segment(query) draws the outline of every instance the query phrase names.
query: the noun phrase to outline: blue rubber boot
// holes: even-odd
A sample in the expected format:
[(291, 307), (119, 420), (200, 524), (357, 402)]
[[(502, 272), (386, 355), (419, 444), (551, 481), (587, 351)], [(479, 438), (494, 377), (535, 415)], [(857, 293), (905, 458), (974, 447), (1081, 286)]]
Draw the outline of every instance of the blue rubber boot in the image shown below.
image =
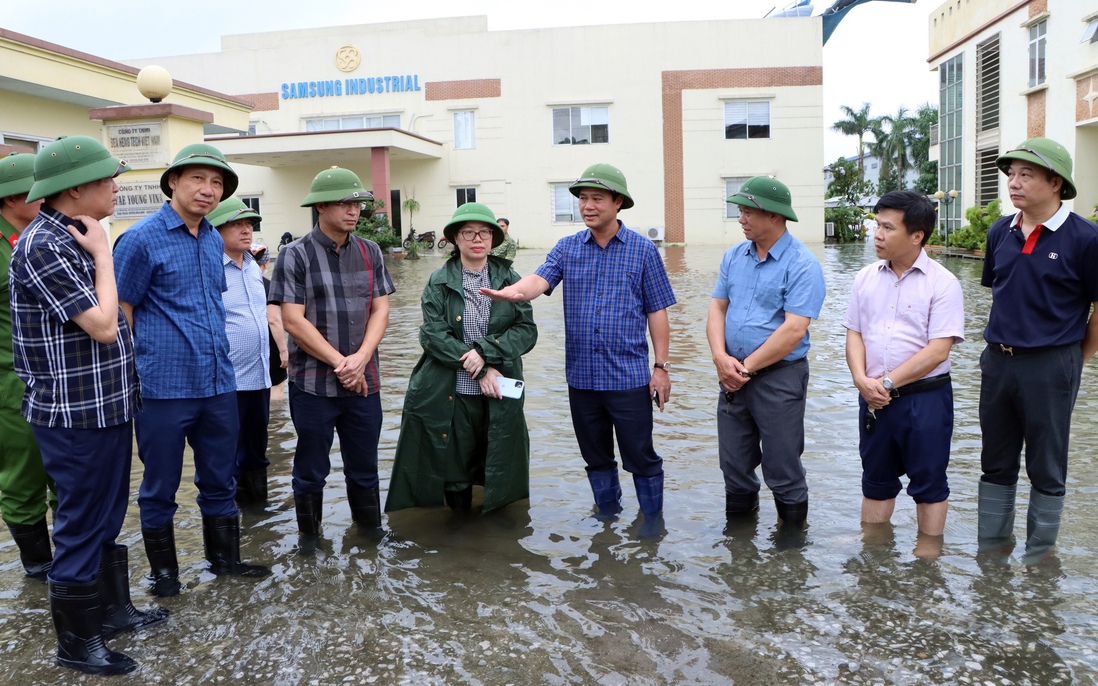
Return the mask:
[(1015, 511), (1016, 485), (1007, 486), (981, 481), (978, 485), (978, 547), (980, 551), (1005, 550), (1013, 546), (1012, 539), (1015, 520)]
[(658, 475), (645, 477), (634, 475), (633, 479), (641, 511), (646, 515), (652, 516), (661, 513), (663, 508), (664, 473)]
[(1026, 548), (1023, 562), (1028, 565), (1036, 564), (1047, 557), (1056, 543), (1060, 526), (1065, 497), (1045, 495), (1031, 488), (1027, 516), (1027, 533)]
[(588, 471), (587, 476), (591, 486), (598, 515), (605, 517), (612, 517), (622, 512), (622, 494), (617, 469), (598, 471)]

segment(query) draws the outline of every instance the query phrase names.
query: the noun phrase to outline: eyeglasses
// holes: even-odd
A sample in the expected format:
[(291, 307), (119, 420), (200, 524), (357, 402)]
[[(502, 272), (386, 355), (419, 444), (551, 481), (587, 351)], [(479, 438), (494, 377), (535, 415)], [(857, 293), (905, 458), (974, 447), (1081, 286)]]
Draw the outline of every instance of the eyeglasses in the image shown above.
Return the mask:
[(469, 241), (479, 238), (483, 241), (488, 241), (492, 236), (493, 232), (489, 229), (475, 230), (467, 229), (459, 232), (462, 238)]
[(1055, 171), (1055, 167), (1042, 153), (1030, 148), (1018, 148), (1010, 152), (1027, 152), (1035, 156), (1051, 171)]

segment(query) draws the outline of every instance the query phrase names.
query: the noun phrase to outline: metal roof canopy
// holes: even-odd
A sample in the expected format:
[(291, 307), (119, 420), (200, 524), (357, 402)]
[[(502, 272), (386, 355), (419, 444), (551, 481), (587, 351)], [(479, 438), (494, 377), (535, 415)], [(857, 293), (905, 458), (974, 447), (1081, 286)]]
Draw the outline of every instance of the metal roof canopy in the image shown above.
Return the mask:
[(205, 140), (219, 148), (230, 162), (272, 168), (306, 166), (323, 166), (342, 163), (360, 162), (364, 152), (374, 148), (389, 148), (391, 161), (442, 159), (443, 143), (396, 128), (381, 128), (222, 137), (209, 135)]

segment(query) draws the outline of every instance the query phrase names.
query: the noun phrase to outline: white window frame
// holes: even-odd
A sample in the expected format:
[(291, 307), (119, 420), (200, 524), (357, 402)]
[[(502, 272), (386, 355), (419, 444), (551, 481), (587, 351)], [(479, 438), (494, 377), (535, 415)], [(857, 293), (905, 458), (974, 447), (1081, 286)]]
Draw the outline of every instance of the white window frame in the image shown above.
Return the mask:
[(729, 220), (738, 220), (741, 213), (741, 206), (735, 203), (727, 202), (727, 199), (739, 191), (743, 184), (751, 177), (749, 176), (739, 176), (735, 177), (724, 177), (724, 189), (725, 193), (723, 198), (725, 206), (724, 219)]
[(7, 138), (15, 138), (17, 147), (23, 147), (24, 143), (33, 143), (35, 152), (37, 152), (56, 139), (31, 135), (0, 131), (0, 144), (13, 145)]
[[(724, 140), (773, 139), (773, 133), (771, 100), (767, 99), (744, 98), (742, 99), (728, 99), (724, 101)], [(731, 125), (742, 123), (744, 127), (744, 136), (730, 136), (728, 130)], [(751, 136), (751, 127), (757, 127), (766, 125), (766, 136)]]
[[(573, 182), (551, 183), (551, 204), (553, 216), (553, 223), (578, 223), (583, 221), (580, 214), (578, 198), (572, 194), (569, 188)], [(566, 203), (568, 206), (566, 213), (561, 205)]]
[[(610, 143), (609, 105), (570, 105), (568, 106), (555, 106), (551, 108), (551, 120), (553, 145), (572, 145), (605, 144)], [(558, 138), (556, 124), (558, 117), (563, 117), (567, 113), (569, 124), (568, 134), (566, 138)], [(592, 128), (596, 126), (605, 126), (605, 140), (594, 141), (594, 132)], [(587, 139), (582, 139), (582, 131), (583, 127), (587, 129)], [(577, 132), (581, 134), (577, 141)], [(579, 122), (575, 121), (578, 116)]]
[(468, 186), (464, 187), (459, 187), (455, 188), (455, 208), (470, 202), (477, 202), (477, 187), (473, 186)]
[(453, 150), (462, 150), (475, 149), (476, 145), (475, 124), (475, 110), (457, 110), (453, 112)]
[(313, 132), (381, 128), (400, 128), (400, 113), (387, 113), (385, 114), (369, 114), (349, 115), (336, 117), (305, 118), (305, 132)]
[(1045, 84), (1047, 79), (1046, 67), (1047, 59), (1047, 19), (1043, 19), (1029, 27), (1028, 58), (1029, 77), (1027, 86), (1034, 88)]

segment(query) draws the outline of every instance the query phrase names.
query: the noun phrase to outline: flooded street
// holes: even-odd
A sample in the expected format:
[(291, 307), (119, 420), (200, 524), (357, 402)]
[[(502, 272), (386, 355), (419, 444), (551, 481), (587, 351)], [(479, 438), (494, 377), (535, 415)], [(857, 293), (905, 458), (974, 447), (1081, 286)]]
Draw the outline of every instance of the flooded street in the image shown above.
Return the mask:
[[(271, 565), (275, 573), (258, 583), (206, 573), (189, 459), (175, 522), (184, 592), (161, 602), (173, 615), (164, 626), (111, 641), (141, 664), (138, 672), (110, 680), (118, 684), (807, 684), (1098, 684), (1098, 465), (1098, 370), (1094, 361), (1085, 369), (1073, 426), (1068, 491), (1058, 553), (1035, 568), (976, 557), (976, 493), (979, 474), (978, 358), (991, 295), (979, 285), (980, 261), (946, 260), (965, 286), (967, 342), (953, 349), (956, 420), (950, 476), (952, 495), (942, 554), (935, 560), (918, 558), (914, 504), (901, 493), (891, 527), (861, 530), (855, 391), (845, 364), (843, 318), (854, 273), (874, 258), (867, 245), (818, 248), (829, 288), (821, 319), (813, 324), (805, 461), (811, 498), (808, 530), (800, 536), (779, 533), (772, 499), (764, 488), (758, 524), (725, 529), (723, 484), (716, 456), (716, 379), (705, 336), (705, 318), (722, 251), (712, 246), (666, 248), (665, 260), (679, 303), (671, 309), (673, 395), (666, 414), (657, 416), (655, 440), (666, 469), (665, 535), (643, 538), (632, 482), (623, 478), (626, 510), (616, 522), (604, 523), (591, 516), (592, 499), (571, 427), (565, 382), (561, 298), (544, 296), (533, 304), (541, 339), (526, 359), (527, 414), (531, 437), (531, 498), (486, 517), (440, 509), (400, 511), (387, 518), (388, 534), (379, 541), (359, 533), (351, 521), (338, 455), (326, 488), (321, 550), (313, 557), (299, 557), (289, 474), (295, 437), (284, 400), (271, 409), (271, 505), (243, 515), (243, 558)], [(107, 683), (53, 665), (54, 638), (44, 584), (24, 580), (10, 536), (0, 533), (0, 684)], [(429, 256), (417, 262), (390, 261), (397, 289), (382, 353), (384, 425), (380, 448), (382, 489), (388, 482), (408, 375), (418, 355), (419, 292), (440, 258)], [(129, 545), (135, 605), (150, 603), (140, 580), (148, 568), (141, 541), (136, 499), (142, 468), (135, 455), (130, 509), (120, 541)], [(525, 275), (541, 263), (543, 251), (522, 250), (514, 266)], [(1018, 532), (1024, 536), (1025, 496), (1019, 500)]]

